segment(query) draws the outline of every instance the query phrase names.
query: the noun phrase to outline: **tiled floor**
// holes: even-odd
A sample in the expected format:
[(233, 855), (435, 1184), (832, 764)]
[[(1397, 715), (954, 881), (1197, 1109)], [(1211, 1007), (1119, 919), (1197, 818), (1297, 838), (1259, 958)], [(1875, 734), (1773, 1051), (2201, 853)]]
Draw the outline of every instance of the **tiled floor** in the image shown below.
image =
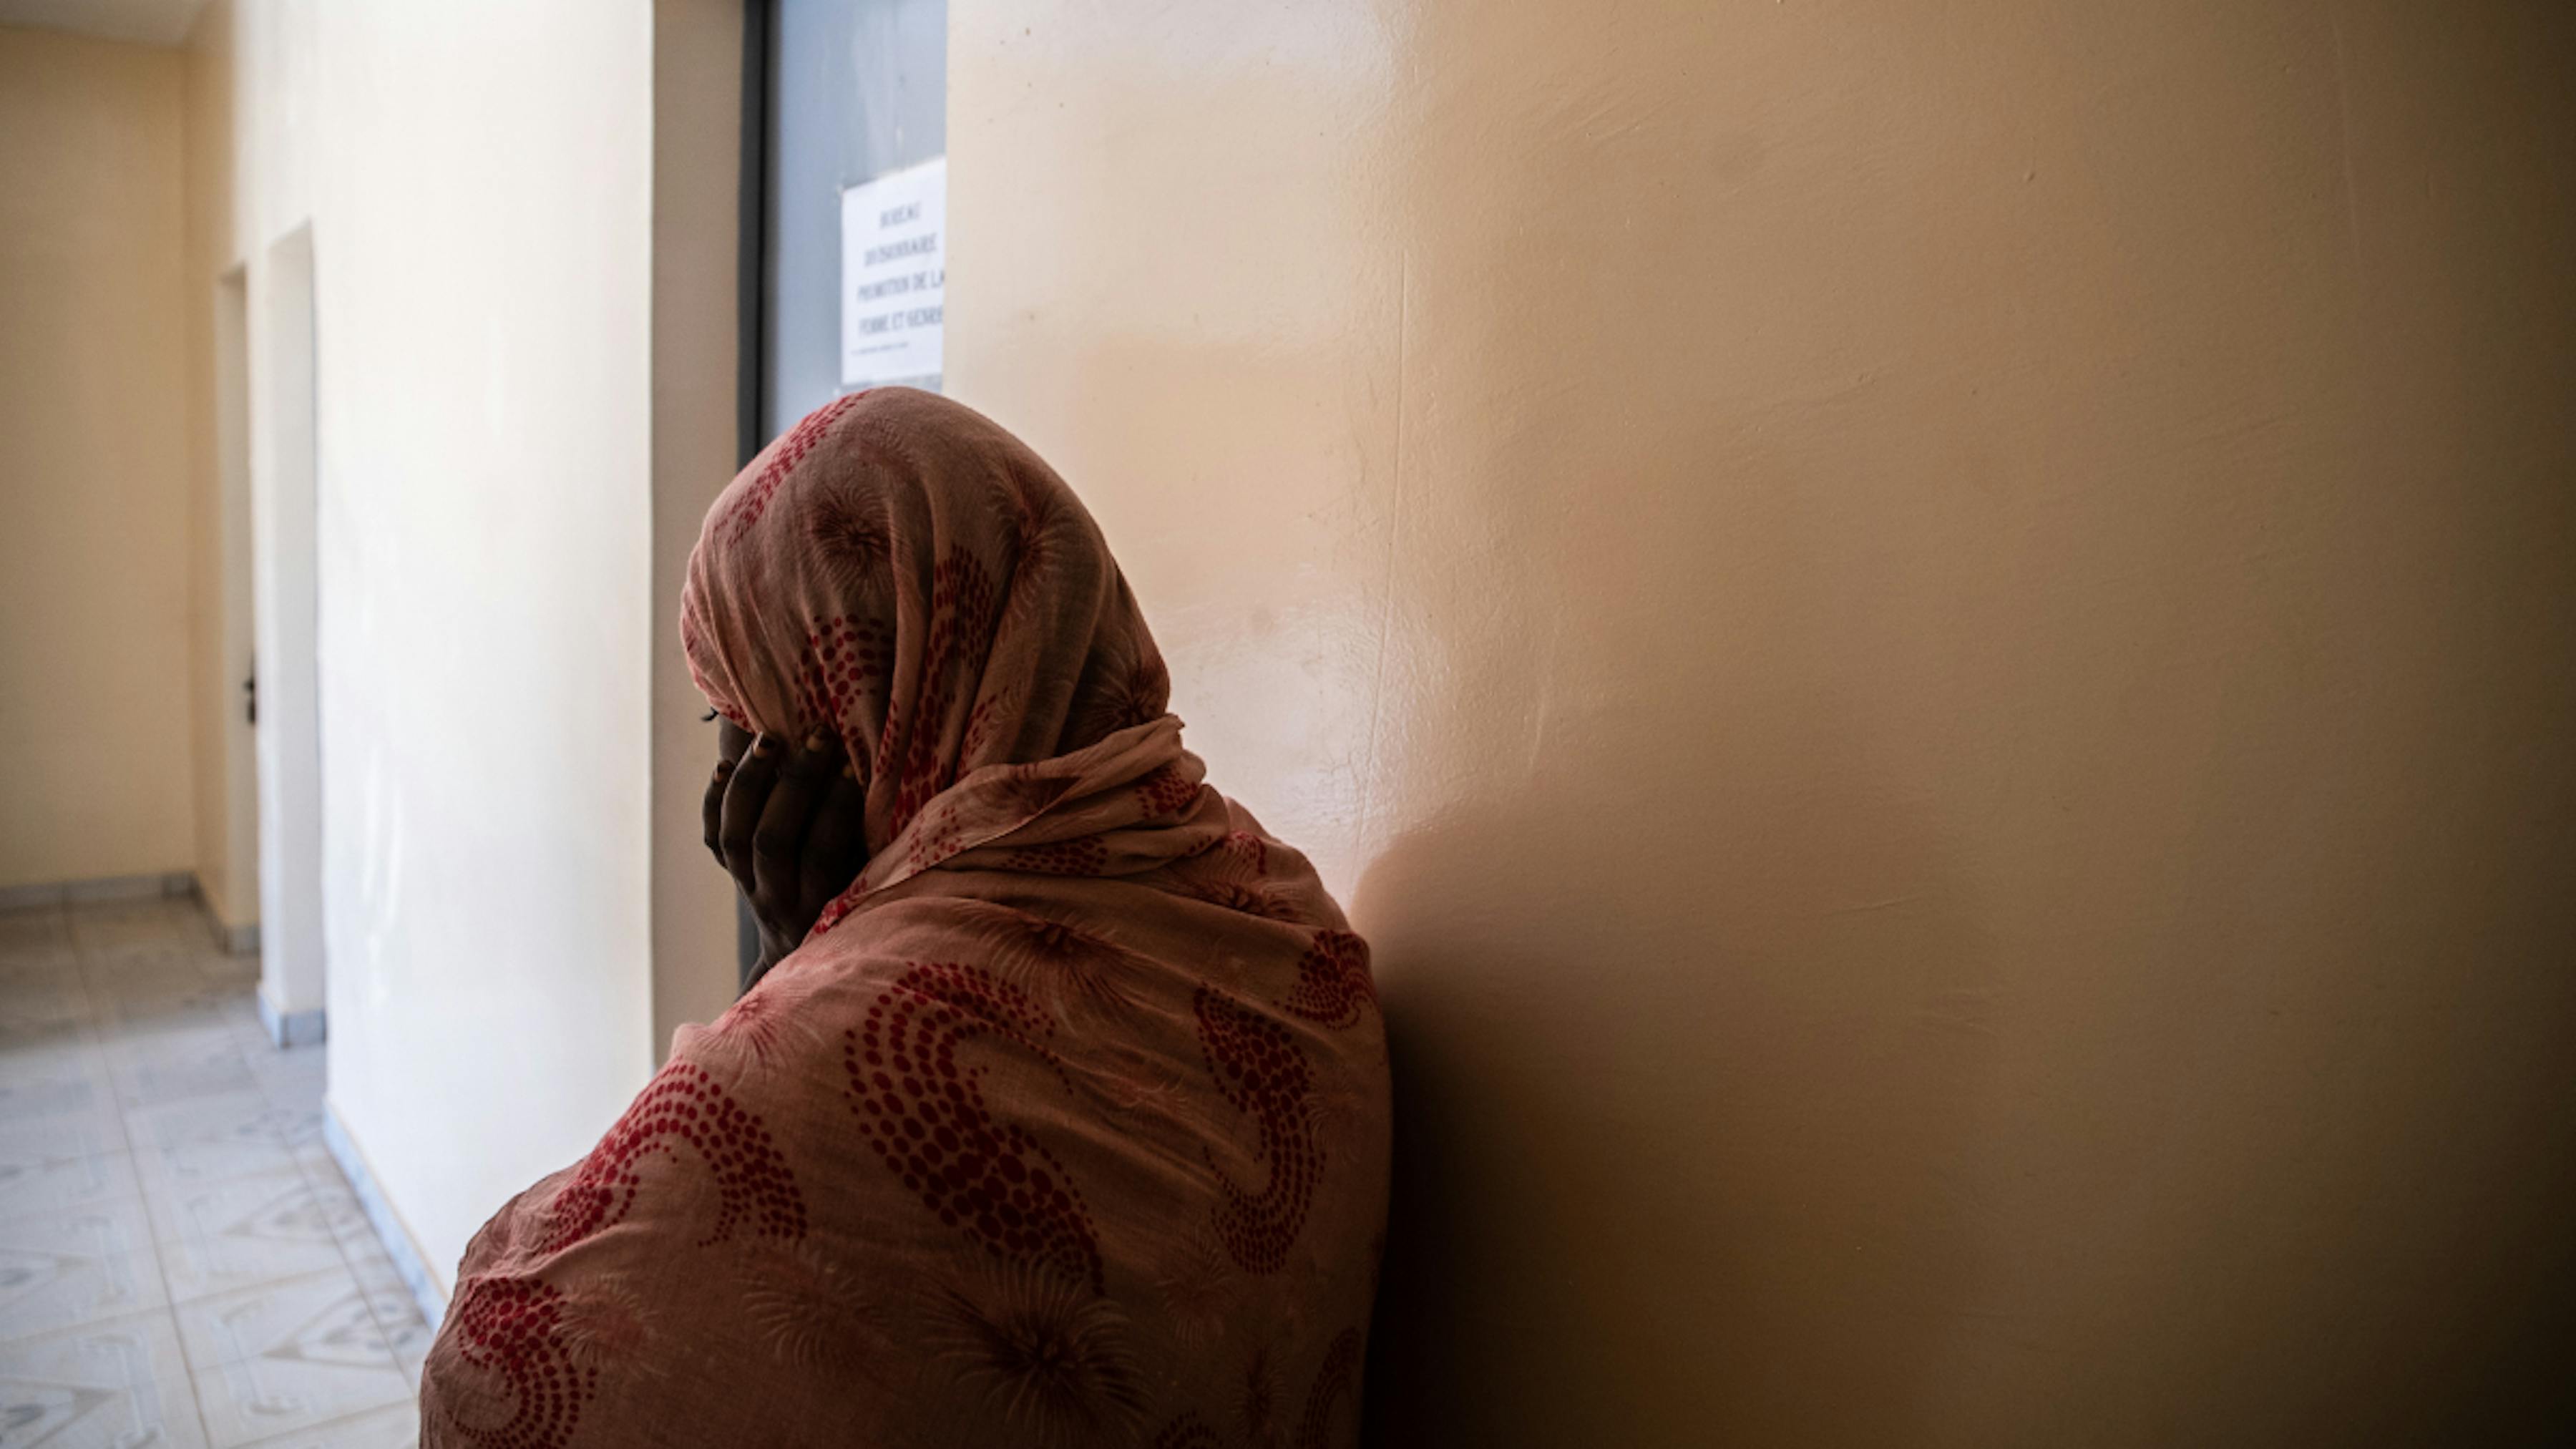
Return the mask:
[(0, 1446), (288, 1446), (354, 1449), (414, 1443), (417, 1370), (429, 1336), (321, 1138), (322, 1048), (273, 1049), (259, 1027), (252, 995), (257, 963), (218, 955), (194, 906), (178, 899), (0, 911)]

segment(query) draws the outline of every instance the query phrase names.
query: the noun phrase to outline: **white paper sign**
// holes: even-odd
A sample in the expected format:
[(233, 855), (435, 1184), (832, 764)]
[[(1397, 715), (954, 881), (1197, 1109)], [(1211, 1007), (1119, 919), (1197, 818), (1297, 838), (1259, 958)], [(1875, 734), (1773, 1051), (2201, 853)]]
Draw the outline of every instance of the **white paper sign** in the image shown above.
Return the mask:
[(946, 166), (944, 156), (842, 190), (841, 381), (844, 386), (936, 378), (943, 370), (943, 323)]

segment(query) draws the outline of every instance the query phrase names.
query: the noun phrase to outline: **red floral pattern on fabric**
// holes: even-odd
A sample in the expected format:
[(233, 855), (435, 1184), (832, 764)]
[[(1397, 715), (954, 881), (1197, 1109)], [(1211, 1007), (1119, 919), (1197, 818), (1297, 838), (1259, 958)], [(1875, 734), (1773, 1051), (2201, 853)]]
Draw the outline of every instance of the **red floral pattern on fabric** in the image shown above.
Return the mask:
[(1267, 845), (1257, 836), (1241, 830), (1227, 832), (1219, 847), (1220, 853), (1241, 870), (1256, 877), (1269, 872), (1269, 854)]
[(862, 1026), (845, 1032), (844, 1053), (852, 1105), (878, 1157), (948, 1226), (963, 1230), (1005, 1261), (1041, 1265), (1104, 1292), (1104, 1270), (1095, 1226), (1069, 1174), (1024, 1126), (997, 1121), (984, 1099), (979, 1071), (958, 1062), (959, 1044), (989, 1034), (1053, 1060), (1035, 1038), (1049, 1030), (1022, 992), (972, 966), (935, 963), (913, 965), (869, 1007)]
[(956, 854), (962, 845), (962, 822), (954, 804), (937, 805), (922, 821), (920, 827), (912, 832), (911, 863), (917, 869), (928, 868)]
[(810, 1022), (790, 1004), (781, 987), (773, 986), (771, 990), (746, 994), (709, 1026), (711, 1038), (747, 1053), (756, 1064), (765, 1065), (785, 1057), (791, 1048), (807, 1047), (815, 1040)]
[(1238, 913), (1271, 920), (1296, 921), (1300, 916), (1294, 906), (1280, 899), (1264, 886), (1221, 879), (1213, 880), (1184, 880), (1184, 892), (1195, 899)]
[(1022, 823), (1041, 814), (1064, 797), (1075, 782), (1064, 778), (1021, 775), (1004, 780), (996, 791), (996, 805), (1012, 822)]
[[(1023, 1265), (1001, 1265), (996, 1273), (964, 1274), (929, 1303), (914, 1338), (935, 1368), (922, 1387), (930, 1401), (955, 1412), (959, 1422), (936, 1442), (1049, 1449), (1138, 1444), (1147, 1413), (1152, 1376), (1135, 1352), (1130, 1321), (1118, 1301), (1058, 1274)], [(947, 1379), (947, 1393), (935, 1383)]]
[(761, 472), (725, 515), (713, 521), (716, 531), (728, 542), (740, 540), (760, 519), (782, 483), (831, 428), (865, 393), (856, 393), (839, 398), (807, 415), (779, 442)]
[(863, 898), (854, 886), (828, 903), (818, 917), (808, 936), (809, 940), (827, 933), (854, 911)]
[(530, 1278), (477, 1276), (461, 1282), (442, 1336), (469, 1371), (498, 1378), (510, 1398), (510, 1416), (498, 1425), (461, 1422), (456, 1415), (455, 1382), (443, 1374), (431, 1377), (432, 1395), (424, 1396), (459, 1437), (488, 1449), (558, 1449), (570, 1441), (583, 1409), (596, 1393), (597, 1369), (575, 1365), (560, 1340), (565, 1301), (560, 1290)]
[[(931, 615), (916, 706), (904, 722), (905, 751), (892, 816), (892, 829), (897, 836), (926, 803), (953, 784), (962, 757), (946, 755), (940, 730), (952, 713), (961, 686), (972, 681), (990, 649), (995, 623), (995, 591), (990, 571), (971, 553), (954, 548), (933, 569)], [(894, 739), (894, 722), (890, 717), (886, 740)]]
[(795, 1239), (806, 1231), (806, 1210), (795, 1179), (759, 1117), (739, 1107), (709, 1073), (685, 1061), (674, 1060), (654, 1079), (547, 1205), (545, 1232), (531, 1247), (538, 1254), (556, 1253), (622, 1220), (641, 1188), (640, 1163), (646, 1155), (681, 1141), (694, 1149), (712, 1173), (720, 1196), (716, 1224), (700, 1246), (721, 1242), (746, 1223), (760, 1236)]
[(842, 597), (860, 596), (880, 602), (892, 580), (893, 535), (882, 494), (870, 489), (828, 490), (807, 513), (805, 535), (817, 563), (830, 572)]
[[(1281, 1426), (1274, 1420), (1274, 1385), (1267, 1350), (1256, 1350), (1243, 1369), (1236, 1414), (1240, 1430), (1231, 1442), (1196, 1412), (1184, 1413), (1168, 1423), (1152, 1441), (1152, 1449), (1225, 1449), (1229, 1442), (1253, 1447), (1282, 1443)], [(1364, 1336), (1356, 1329), (1345, 1329), (1333, 1339), (1310, 1387), (1293, 1443), (1296, 1449), (1332, 1449), (1349, 1436), (1336, 1436), (1336, 1426), (1349, 1421), (1350, 1411), (1336, 1414), (1336, 1406), (1348, 1399), (1356, 1407), (1358, 1375), (1363, 1355)]]
[(1194, 1414), (1184, 1414), (1163, 1429), (1153, 1441), (1153, 1449), (1221, 1449), (1222, 1442), (1218, 1435)]
[(1083, 542), (1080, 520), (1062, 493), (1031, 477), (1015, 476), (990, 499), (990, 514), (1014, 564), (1006, 609), (1015, 611), (1048, 605), (1049, 589), (1032, 585), (1052, 585), (1051, 576)]
[(1148, 820), (1180, 815), (1198, 796), (1201, 786), (1189, 780), (1179, 770), (1165, 764), (1149, 774), (1135, 786), (1135, 792)]
[(1276, 1004), (1279, 1008), (1304, 1019), (1332, 1027), (1347, 1028), (1359, 1022), (1362, 1003), (1375, 1007), (1377, 998), (1370, 972), (1368, 947), (1360, 936), (1344, 930), (1318, 930), (1312, 945), (1298, 963), (1298, 986)]
[(857, 732), (865, 719), (862, 704), (870, 687), (883, 687), (892, 670), (894, 645), (890, 629), (879, 620), (843, 615), (816, 622), (806, 630), (806, 648), (796, 687), (797, 706), (809, 729), (829, 726), (846, 737)]
[(1358, 1374), (1361, 1364), (1363, 1338), (1357, 1329), (1345, 1329), (1334, 1339), (1310, 1391), (1297, 1442), (1299, 1449), (1332, 1449), (1335, 1402), (1347, 1393), (1356, 1403)]
[(684, 609), (678, 622), (684, 655), (689, 661), (693, 681), (705, 695), (710, 705), (718, 715), (738, 725), (742, 724), (742, 712), (738, 703), (700, 670), (696, 661), (708, 652), (708, 645), (699, 616), (695, 611)]
[(1304, 1222), (1320, 1176), (1322, 1157), (1311, 1130), (1312, 1070), (1299, 1053), (1289, 1030), (1266, 1014), (1240, 1004), (1204, 984), (1193, 995), (1200, 1040), (1221, 1095), (1253, 1120), (1258, 1130), (1259, 1158), (1270, 1171), (1267, 1186), (1257, 1195), (1220, 1176), (1225, 1199), (1215, 1210), (1215, 1229), (1233, 1259), (1250, 1272), (1265, 1273), (1280, 1270)]
[(1111, 941), (1076, 926), (1007, 906), (976, 902), (968, 911), (976, 937), (990, 953), (996, 974), (1028, 993), (1032, 1000), (1053, 1004), (1060, 1016), (1075, 1008), (1109, 1009), (1129, 1003), (1122, 978), (1128, 974), (1126, 954)]
[(1269, 1347), (1256, 1348), (1243, 1367), (1236, 1397), (1236, 1416), (1250, 1442), (1261, 1444), (1276, 1443), (1281, 1427), (1276, 1420), (1279, 1408), (1278, 1376)]
[(1168, 667), (1158, 654), (1151, 653), (1128, 661), (1106, 661), (1092, 688), (1078, 700), (1066, 727), (1067, 746), (1092, 743), (1161, 715), (1168, 703), (1170, 683)]
[(1304, 924), (1312, 922), (1311, 914), (1279, 889), (1270, 867), (1269, 850), (1259, 838), (1235, 829), (1201, 853), (1175, 864), (1167, 879), (1189, 897), (1235, 912), (1271, 920)]
[(1004, 857), (1004, 869), (1047, 875), (1084, 876), (1097, 874), (1107, 863), (1107, 848), (1097, 836), (1087, 836), (1071, 840), (1014, 849)]
[(969, 714), (959, 753), (961, 761), (976, 761), (985, 758), (996, 723), (1003, 716), (1001, 705), (1017, 691), (1006, 691), (979, 699)]

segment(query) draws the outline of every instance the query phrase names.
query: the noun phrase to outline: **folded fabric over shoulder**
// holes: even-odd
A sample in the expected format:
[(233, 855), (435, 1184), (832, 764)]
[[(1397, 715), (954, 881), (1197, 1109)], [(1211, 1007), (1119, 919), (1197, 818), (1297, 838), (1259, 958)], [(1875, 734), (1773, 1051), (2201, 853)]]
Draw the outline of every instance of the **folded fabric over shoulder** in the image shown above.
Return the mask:
[(1383, 1233), (1390, 1115), (1384, 1041), (1366, 950), (1305, 860), (1213, 788), (1167, 709), (1168, 678), (1134, 601), (1086, 512), (1046, 466), (989, 420), (930, 395), (891, 388), (839, 400), (772, 445), (718, 500), (692, 562), (682, 625), (693, 671), (714, 706), (744, 727), (790, 736), (833, 729), (868, 768), (869, 864), (792, 953), (720, 1019), (678, 1032), (669, 1061), (588, 1157), (513, 1198), (473, 1240), (422, 1383), (424, 1445), (1212, 1445), (1354, 1443), (1363, 1350)]

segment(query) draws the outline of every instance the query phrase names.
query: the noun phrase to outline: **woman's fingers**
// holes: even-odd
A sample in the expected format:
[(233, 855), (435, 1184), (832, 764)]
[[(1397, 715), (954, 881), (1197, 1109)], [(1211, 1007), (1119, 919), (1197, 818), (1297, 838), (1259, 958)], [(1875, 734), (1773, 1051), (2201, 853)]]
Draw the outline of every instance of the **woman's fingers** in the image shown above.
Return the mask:
[(755, 837), (769, 799), (778, 781), (784, 753), (774, 735), (760, 735), (732, 773), (724, 791), (718, 830), (720, 853), (729, 871), (747, 896), (755, 892)]
[(800, 901), (800, 869), (811, 812), (827, 792), (840, 762), (837, 742), (817, 737), (785, 761), (753, 832), (754, 900), (756, 907), (778, 913), (793, 912)]
[(712, 772), (702, 800), (703, 841), (720, 865), (726, 864), (721, 838), (722, 810), (729, 780), (736, 767), (732, 760), (719, 760)]
[(830, 735), (816, 735), (804, 748), (789, 750), (774, 736), (752, 738), (737, 731), (724, 740), (725, 759), (710, 782), (704, 807), (710, 844), (735, 880), (761, 930), (765, 952), (783, 953), (800, 940), (832, 896), (854, 879), (865, 861), (864, 818), (865, 789), (846, 762), (841, 741)]
[(851, 764), (844, 760), (813, 812), (801, 865), (800, 909), (811, 919), (858, 876), (866, 861), (864, 822), (866, 791)]

